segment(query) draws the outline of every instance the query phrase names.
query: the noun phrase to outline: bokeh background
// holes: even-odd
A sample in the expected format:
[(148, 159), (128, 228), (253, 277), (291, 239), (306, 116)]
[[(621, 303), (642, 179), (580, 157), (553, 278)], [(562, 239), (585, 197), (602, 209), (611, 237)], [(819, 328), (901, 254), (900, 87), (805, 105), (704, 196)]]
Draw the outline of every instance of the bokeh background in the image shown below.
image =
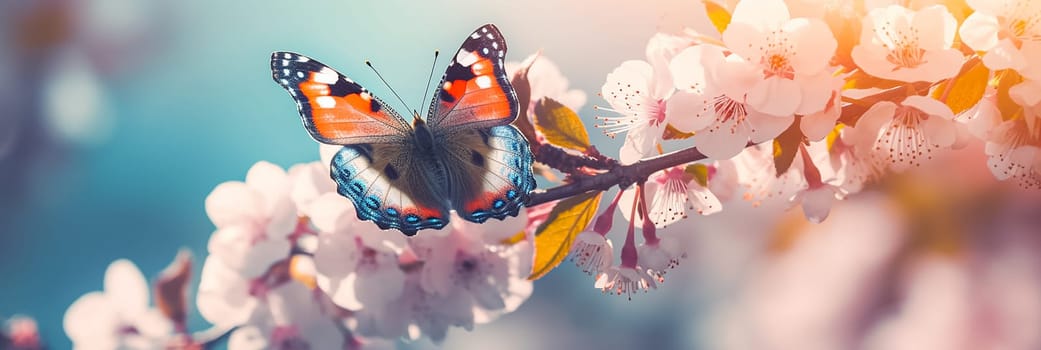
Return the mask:
[[(53, 350), (71, 347), (61, 327), (64, 310), (80, 295), (101, 288), (104, 270), (111, 261), (127, 257), (154, 278), (184, 246), (203, 258), (212, 226), (202, 206), (206, 196), (219, 182), (242, 179), (250, 165), (262, 159), (284, 166), (318, 159), (317, 146), (301, 127), (292, 101), (270, 78), (268, 57), (276, 49), (300, 52), (332, 65), (390, 102), (390, 93), (362, 63), (370, 59), (414, 108), (423, 94), (432, 51), (453, 52), (466, 34), (483, 23), (496, 23), (510, 42), (508, 60), (517, 61), (538, 50), (555, 62), (574, 87), (590, 95), (580, 114), (591, 126), (599, 88), (608, 72), (626, 59), (642, 59), (646, 41), (656, 31), (706, 25), (699, 1), (447, 1), (437, 2), (336, 0), (299, 2), (83, 0), (0, 1), (0, 316), (23, 314), (36, 318), (45, 341)], [(593, 280), (567, 263), (535, 284), (535, 294), (519, 310), (471, 332), (454, 329), (443, 346), (450, 349), (630, 348), (785, 349), (900, 348), (896, 344), (919, 344), (915, 348), (982, 348), (1041, 349), (1041, 260), (1038, 239), (1041, 204), (1037, 195), (995, 182), (986, 170), (981, 148), (968, 148), (919, 171), (891, 179), (838, 205), (824, 225), (807, 224), (798, 209), (783, 215), (778, 208), (755, 208), (736, 197), (722, 214), (692, 221), (679, 229), (689, 231), (691, 254), (658, 290), (626, 300), (593, 290)], [(595, 134), (594, 143), (607, 154), (616, 154), (620, 142)], [(192, 330), (204, 330), (208, 325), (195, 312), (189, 317)], [(429, 348), (433, 343), (399, 344), (406, 348)], [(436, 76), (448, 62), (440, 60)]]

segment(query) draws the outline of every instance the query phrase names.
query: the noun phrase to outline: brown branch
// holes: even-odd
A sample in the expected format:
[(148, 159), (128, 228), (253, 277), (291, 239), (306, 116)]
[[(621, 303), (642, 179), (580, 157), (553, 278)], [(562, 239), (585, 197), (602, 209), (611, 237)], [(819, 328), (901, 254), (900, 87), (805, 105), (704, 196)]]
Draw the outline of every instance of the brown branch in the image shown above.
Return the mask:
[(637, 182), (644, 180), (653, 173), (670, 167), (705, 159), (708, 158), (694, 147), (685, 149), (641, 160), (635, 163), (627, 165), (617, 165), (606, 172), (589, 177), (581, 178), (571, 183), (543, 190), (536, 190), (531, 193), (527, 205), (533, 206), (573, 196), (591, 191), (605, 191), (616, 185), (623, 189)]

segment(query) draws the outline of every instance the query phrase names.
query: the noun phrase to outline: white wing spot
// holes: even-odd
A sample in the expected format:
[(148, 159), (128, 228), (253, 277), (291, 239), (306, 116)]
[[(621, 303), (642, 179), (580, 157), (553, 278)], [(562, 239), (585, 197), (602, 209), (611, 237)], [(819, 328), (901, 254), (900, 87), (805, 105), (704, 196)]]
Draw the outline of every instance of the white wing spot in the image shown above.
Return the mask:
[(297, 77), (302, 78), (304, 77), (304, 72), (300, 71), (297, 71)]
[(329, 108), (333, 108), (336, 106), (336, 102), (334, 98), (330, 96), (320, 96), (315, 99), (315, 100), (319, 107), (328, 109)]
[(489, 49), (486, 47), (482, 49), (483, 54), (487, 56), (489, 53)]
[(287, 53), (285, 53), (284, 56), (285, 59), (289, 59), (291, 58), (291, 54)]
[(314, 80), (319, 83), (328, 84), (335, 84), (338, 79), (338, 74), (330, 68), (324, 66), (321, 70), (314, 75)]
[(455, 61), (464, 66), (468, 67), (478, 61), (478, 56), (471, 52), (461, 48), (457, 54)]
[(289, 85), (289, 81), (286, 79), (281, 79), (280, 82), (284, 85)]
[(478, 87), (482, 89), (486, 89), (491, 87), (492, 83), (490, 76), (484, 75), (483, 75), (476, 78), (475, 82)]
[(290, 70), (288, 69), (283, 69), (283, 73), (285, 76), (289, 76), (290, 74)]
[(502, 50), (498, 51), (498, 56), (501, 58), (505, 57), (504, 56), (504, 51), (500, 51)]
[(485, 36), (489, 39), (495, 40), (493, 39), (495, 38), (493, 34), (489, 33)]
[(481, 29), (482, 33), (487, 33), (488, 31), (487, 27), (482, 27)]
[(310, 61), (310, 59), (306, 57), (302, 56), (301, 55), (298, 59), (299, 62), (306, 62)]
[(478, 39), (480, 36), (481, 35), (475, 32), (471, 35), (471, 39)]
[(473, 72), (478, 72), (484, 70), (483, 63), (477, 62), (479, 63), (476, 63), (471, 67)]
[(443, 89), (446, 90), (450, 90), (452, 85), (452, 82), (450, 81), (445, 81), (443, 85)]
[(494, 49), (498, 49), (498, 43), (496, 42), (492, 42), (492, 46)]
[(283, 61), (282, 59), (282, 66), (288, 66), (289, 62), (289, 61), (284, 59)]
[(367, 92), (362, 92), (361, 94), (360, 92), (360, 96), (363, 100), (367, 101), (371, 100), (372, 96)]

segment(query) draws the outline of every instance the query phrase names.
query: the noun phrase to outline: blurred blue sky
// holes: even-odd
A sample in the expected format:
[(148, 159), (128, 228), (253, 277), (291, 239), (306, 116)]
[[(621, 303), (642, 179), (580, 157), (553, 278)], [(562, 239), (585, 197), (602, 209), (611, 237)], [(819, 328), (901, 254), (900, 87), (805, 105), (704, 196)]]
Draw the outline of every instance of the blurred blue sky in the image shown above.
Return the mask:
[[(129, 258), (151, 279), (185, 246), (201, 261), (212, 228), (202, 204), (209, 191), (222, 181), (241, 180), (251, 164), (263, 159), (284, 166), (318, 159), (317, 146), (303, 130), (290, 97), (271, 80), (268, 59), (271, 51), (286, 50), (304, 53), (334, 67), (390, 101), (390, 93), (363, 64), (369, 58), (408, 103), (415, 107), (423, 94), (432, 50), (452, 52), (470, 30), (489, 22), (498, 24), (511, 46), (507, 59), (517, 61), (541, 48), (546, 56), (556, 62), (575, 88), (586, 91), (591, 98), (581, 113), (591, 125), (592, 105), (604, 103), (595, 95), (608, 72), (626, 59), (641, 59), (646, 41), (660, 26), (692, 21), (699, 9), (696, 1), (627, 2), (619, 1), (463, 1), (423, 2), (401, 1), (214, 2), (210, 1), (142, 2), (131, 0), (9, 1), (1, 4), (0, 75), (0, 128), (18, 137), (0, 155), (0, 315), (25, 314), (37, 318), (47, 343), (57, 350), (70, 347), (60, 324), (65, 310), (79, 295), (101, 288), (104, 270), (113, 259)], [(634, 334), (605, 335), (594, 343), (608, 347), (625, 345), (616, 339), (677, 347), (689, 335), (669, 333), (685, 324), (679, 321), (675, 300), (695, 301), (681, 283), (627, 304), (622, 298), (601, 297), (591, 286), (592, 280), (567, 265), (538, 283), (530, 303), (485, 331), (480, 326), (474, 334), (454, 331), (448, 341), (454, 344), (503, 332), (502, 327), (545, 321), (570, 337), (569, 347), (604, 328), (628, 327)], [(53, 79), (57, 61), (70, 57), (85, 57), (101, 91), (107, 127), (89, 143), (56, 137), (42, 118), (44, 80)], [(595, 134), (595, 143), (608, 154), (617, 153), (617, 143)], [(190, 319), (194, 330), (206, 325), (196, 313)], [(67, 30), (49, 42), (47, 32)], [(536, 336), (517, 329), (514, 338)], [(45, 41), (44, 50), (35, 49), (36, 41)], [(441, 59), (435, 75), (448, 63)]]

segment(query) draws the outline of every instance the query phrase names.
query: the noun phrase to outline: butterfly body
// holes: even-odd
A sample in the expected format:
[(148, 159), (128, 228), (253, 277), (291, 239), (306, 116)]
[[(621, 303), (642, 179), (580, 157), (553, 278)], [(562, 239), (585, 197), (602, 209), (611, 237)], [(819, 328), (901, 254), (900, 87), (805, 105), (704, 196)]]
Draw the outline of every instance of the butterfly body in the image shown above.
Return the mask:
[(426, 118), (415, 115), (411, 126), (390, 108), (359, 85), (325, 65), (299, 54), (280, 52), (272, 54), (272, 76), (296, 101), (304, 126), (318, 142), (343, 146), (330, 163), (332, 179), (336, 181), (339, 193), (354, 202), (359, 219), (372, 221), (384, 229), (394, 228), (410, 235), (422, 229), (438, 229), (446, 225), (453, 210), (463, 219), (477, 222), (517, 215), (535, 184), (530, 167), (533, 160), (527, 141), (510, 123), (517, 117), (519, 106), (503, 66), (505, 43), (495, 26), (489, 24), (479, 28), (463, 43), (437, 89)]

